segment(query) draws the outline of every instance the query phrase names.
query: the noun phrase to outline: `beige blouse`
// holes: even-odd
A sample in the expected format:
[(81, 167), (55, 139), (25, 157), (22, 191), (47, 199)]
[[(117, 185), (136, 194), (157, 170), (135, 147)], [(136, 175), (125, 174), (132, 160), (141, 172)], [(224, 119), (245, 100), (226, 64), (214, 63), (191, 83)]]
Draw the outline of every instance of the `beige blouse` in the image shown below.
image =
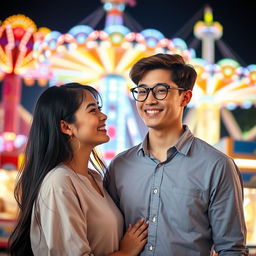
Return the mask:
[(48, 255), (61, 256), (76, 256), (85, 255), (104, 256), (117, 250), (118, 249), (123, 230), (123, 220), (120, 212), (108, 194), (103, 187), (101, 178), (98, 173), (93, 172), (94, 177), (105, 197), (103, 197), (93, 188), (89, 180), (84, 176), (76, 173), (63, 164), (61, 164), (48, 173), (41, 186), (37, 202), (34, 206), (31, 219), (31, 225), (30, 236), (32, 249), (35, 256), (44, 256)]

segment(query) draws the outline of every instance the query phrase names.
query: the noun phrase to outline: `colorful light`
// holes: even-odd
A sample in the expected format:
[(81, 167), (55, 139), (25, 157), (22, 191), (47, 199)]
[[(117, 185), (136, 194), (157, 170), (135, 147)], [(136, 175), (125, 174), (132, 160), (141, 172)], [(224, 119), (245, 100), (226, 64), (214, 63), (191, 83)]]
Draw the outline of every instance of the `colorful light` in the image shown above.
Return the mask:
[[(256, 103), (256, 84), (250, 77), (255, 68), (245, 67), (241, 68), (238, 62), (231, 59), (224, 59), (213, 65), (208, 63), (202, 59), (193, 59), (189, 62), (196, 68), (198, 75), (192, 99), (189, 105), (190, 108), (195, 107), (188, 115), (185, 122), (189, 123), (193, 119), (195, 119), (191, 128), (197, 136), (207, 141), (212, 144), (214, 144), (218, 142), (220, 138), (220, 114), (224, 119), (228, 118), (226, 114), (222, 114), (222, 109), (225, 108), (229, 110), (233, 110), (238, 106), (247, 108)], [(235, 122), (234, 119), (229, 118), (226, 122)], [(240, 140), (244, 135), (240, 132)], [(238, 124), (230, 126), (230, 127), (234, 127)], [(205, 125), (209, 123), (209, 127)], [(232, 134), (232, 130), (228, 131)]]
[[(143, 135), (141, 131), (136, 127), (132, 127), (133, 124), (138, 125), (136, 121), (132, 121), (135, 117), (134, 107), (131, 105), (129, 89), (132, 85), (128, 74), (131, 67), (140, 58), (155, 54), (159, 52), (176, 53), (183, 55), (186, 60), (190, 59), (192, 51), (188, 49), (186, 43), (182, 40), (177, 38), (173, 40), (165, 38), (163, 34), (159, 31), (154, 29), (146, 29), (138, 33), (132, 32), (126, 27), (112, 19), (113, 17), (117, 18), (119, 10), (123, 10), (116, 7), (121, 3), (115, 3), (107, 1), (104, 6), (107, 10), (107, 17), (111, 16), (112, 22), (107, 25), (104, 30), (96, 31), (89, 27), (84, 25), (74, 27), (66, 34), (61, 34), (56, 31), (49, 34), (45, 40), (36, 46), (37, 57), (40, 62), (49, 63), (53, 75), (51, 83), (60, 84), (71, 81), (79, 82), (83, 84), (92, 84), (99, 89), (103, 97), (104, 104), (103, 110), (108, 116), (107, 124), (109, 128), (109, 134), (115, 138), (109, 143), (102, 146), (104, 153), (109, 156), (126, 148), (139, 141)], [(129, 136), (125, 135), (128, 131)]]
[(17, 135), (26, 131), (30, 125), (20, 114), (20, 105), (19, 107), (22, 84), (22, 80), (29, 85), (33, 85), (36, 78), (48, 80), (49, 76), (49, 73), (41, 72), (33, 51), (33, 47), (37, 40), (42, 41), (49, 30), (45, 28), (37, 29), (33, 21), (24, 15), (13, 15), (5, 20), (0, 27), (0, 73), (3, 79), (2, 100), (1, 106), (3, 109), (3, 130), (0, 136), (1, 162), (6, 152), (11, 153), (15, 152), (17, 156), (22, 147), (26, 142), (26, 135)]

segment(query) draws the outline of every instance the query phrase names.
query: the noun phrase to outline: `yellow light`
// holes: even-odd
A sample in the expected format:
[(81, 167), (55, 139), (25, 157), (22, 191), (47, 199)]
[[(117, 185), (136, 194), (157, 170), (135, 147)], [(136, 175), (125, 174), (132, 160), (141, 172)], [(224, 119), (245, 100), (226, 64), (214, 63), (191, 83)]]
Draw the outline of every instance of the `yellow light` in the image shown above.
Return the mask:
[(16, 134), (12, 132), (5, 132), (3, 135), (5, 141), (14, 141), (16, 137)]
[(77, 48), (77, 44), (75, 43), (70, 43), (69, 46), (69, 50), (71, 51), (76, 49)]
[(39, 78), (38, 81), (39, 86), (46, 86), (48, 81), (47, 79), (43, 78)]
[(194, 67), (197, 73), (198, 77), (200, 77), (204, 72), (204, 68), (202, 66), (196, 65)]
[(88, 41), (87, 44), (87, 48), (90, 48), (88, 49), (92, 48), (96, 48), (98, 46), (97, 42), (93, 41)]
[(38, 59), (39, 59), (40, 62), (43, 62), (45, 59), (46, 58), (42, 55), (40, 55)]
[(256, 218), (255, 220), (256, 212), (256, 189), (244, 188), (244, 212), (247, 229), (247, 243), (248, 245), (252, 244), (253, 245), (256, 240)]
[(250, 78), (252, 82), (256, 82), (256, 71), (254, 71), (250, 73)]
[(29, 18), (24, 15), (18, 14), (19, 15), (15, 15), (11, 16), (4, 20), (3, 25), (4, 26), (10, 25), (14, 28), (19, 27), (21, 27), (25, 29), (32, 28), (33, 32), (34, 31), (36, 30), (36, 26), (34, 22)]
[(51, 32), (51, 30), (45, 27), (40, 27), (37, 32), (38, 32), (42, 35), (45, 36)]
[(206, 73), (203, 73), (201, 76), (202, 79), (206, 79), (210, 76)]
[(231, 76), (233, 74), (234, 70), (230, 67), (225, 67), (223, 70), (224, 75), (227, 76)]
[(209, 13), (207, 12), (204, 17), (205, 21), (207, 24), (211, 24), (213, 19), (213, 17), (212, 13)]
[[(63, 45), (59, 45), (58, 47), (57, 45), (57, 52), (60, 53), (64, 52), (66, 49), (67, 48)], [(51, 55), (52, 54), (50, 50), (47, 50), (45, 53), (45, 55), (49, 58)]]
[(29, 77), (24, 77), (24, 81), (27, 86), (33, 86), (35, 81), (33, 78)]
[(111, 38), (112, 38), (112, 42), (115, 44), (120, 44), (122, 39), (121, 35), (119, 34), (113, 34)]
[(211, 25), (213, 21), (213, 16), (212, 11), (210, 7), (206, 7), (204, 13), (204, 20), (206, 24), (207, 25)]
[(22, 165), (25, 158), (25, 154), (23, 153), (19, 155), (18, 158), (18, 169), (20, 169), (21, 165)]
[(253, 159), (245, 159), (235, 158), (234, 160), (238, 167), (243, 168), (252, 169), (256, 170), (256, 158), (255, 160)]
[(122, 48), (126, 49), (130, 49), (132, 45), (131, 44), (130, 42), (126, 42), (122, 43)]
[(97, 50), (99, 56), (102, 63), (103, 63), (104, 67), (108, 73), (113, 72), (114, 68), (115, 56), (114, 52), (114, 48), (112, 47), (111, 46), (110, 42), (106, 41), (104, 42), (102, 42), (100, 46)]
[(104, 72), (104, 70), (100, 63), (91, 52), (85, 49), (85, 48), (80, 47), (77, 49), (72, 51), (71, 55), (77, 60), (77, 62), (87, 67), (87, 66), (93, 69), (93, 71), (97, 72), (101, 73), (100, 74)]
[(144, 52), (139, 49), (141, 48), (137, 47), (133, 49), (132, 48), (126, 51), (121, 60), (116, 67), (116, 71), (120, 73), (121, 73), (126, 69), (130, 67), (134, 62), (137, 59), (142, 56)]
[(145, 45), (140, 43), (141, 44), (137, 44), (136, 47), (139, 51), (146, 51), (146, 46)]

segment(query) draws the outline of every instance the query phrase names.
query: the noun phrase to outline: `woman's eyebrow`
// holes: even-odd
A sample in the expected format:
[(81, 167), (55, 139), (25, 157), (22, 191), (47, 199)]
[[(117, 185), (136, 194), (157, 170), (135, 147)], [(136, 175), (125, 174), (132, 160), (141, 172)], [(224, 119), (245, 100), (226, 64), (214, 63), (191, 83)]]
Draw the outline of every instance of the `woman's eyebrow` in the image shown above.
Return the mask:
[(89, 103), (86, 107), (86, 109), (92, 106), (95, 107), (99, 106), (98, 105), (97, 103)]

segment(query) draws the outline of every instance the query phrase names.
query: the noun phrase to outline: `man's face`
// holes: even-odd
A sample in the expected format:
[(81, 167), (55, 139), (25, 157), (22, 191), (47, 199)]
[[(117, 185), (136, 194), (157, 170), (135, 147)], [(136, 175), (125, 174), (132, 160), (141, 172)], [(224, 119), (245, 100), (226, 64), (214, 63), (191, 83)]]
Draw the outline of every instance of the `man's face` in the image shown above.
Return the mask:
[[(154, 98), (151, 90), (147, 98), (144, 102), (136, 102), (137, 111), (147, 127), (150, 129), (167, 131), (176, 127), (180, 127), (182, 120), (182, 115), (184, 106), (187, 105), (191, 97), (191, 92), (189, 91), (189, 99), (186, 98), (187, 91), (182, 91), (181, 93), (177, 90), (168, 89), (167, 97), (163, 100), (158, 100)], [(141, 80), (138, 85), (139, 86), (143, 84), (143, 86), (152, 88), (154, 86), (159, 83), (167, 84), (173, 87), (179, 87), (171, 79), (170, 71), (162, 69), (155, 69), (146, 73)]]

